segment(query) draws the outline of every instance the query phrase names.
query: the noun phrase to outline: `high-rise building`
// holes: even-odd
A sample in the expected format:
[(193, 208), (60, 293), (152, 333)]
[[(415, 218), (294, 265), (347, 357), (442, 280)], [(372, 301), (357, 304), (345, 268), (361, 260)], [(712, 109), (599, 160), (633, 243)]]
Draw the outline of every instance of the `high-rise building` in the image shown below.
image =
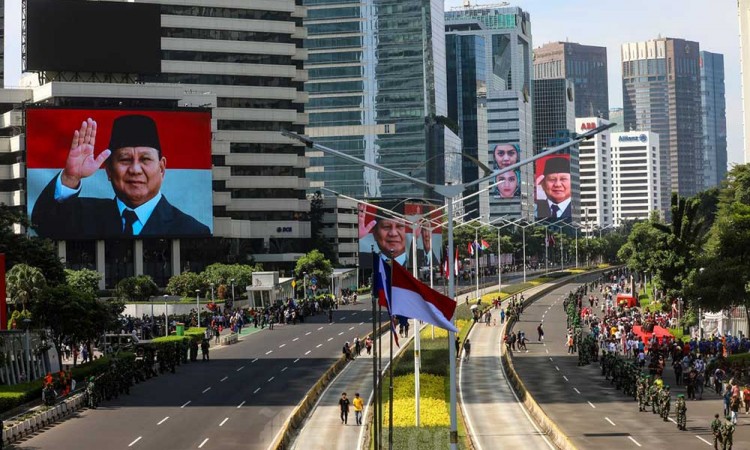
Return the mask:
[(332, 195), (325, 195), (322, 206), (323, 212), (323, 235), (332, 246), (335, 261), (342, 266), (356, 266), (359, 262), (359, 244), (357, 206), (357, 202)]
[(741, 51), (740, 53), (741, 63), (743, 118), (744, 158), (744, 163), (750, 163), (750, 0), (738, 0), (738, 10), (740, 43)]
[(4, 87), (4, 73), (5, 37), (5, 30), (4, 23), (5, 13), (5, 0), (0, 0), (0, 88)]
[(553, 42), (534, 49), (534, 80), (566, 78), (572, 81), (576, 92), (575, 105), (575, 117), (601, 117), (607, 119), (609, 114), (607, 65), (607, 52), (606, 47), (592, 46), (569, 42)]
[(556, 79), (533, 80), (534, 133), (534, 154), (549, 146), (549, 141), (557, 136), (558, 132), (566, 130), (572, 133), (575, 129), (575, 105), (574, 101), (575, 91), (572, 81), (562, 78)]
[(662, 160), (660, 154), (659, 136), (653, 132), (643, 131), (630, 131), (621, 133), (611, 133), (612, 183), (612, 200), (613, 222), (617, 226), (624, 221), (641, 220), (648, 219), (652, 211), (657, 210), (661, 212), (661, 177), (660, 165)]
[[(356, 3), (343, 0), (303, 0), (307, 7), (305, 47), (308, 53), (307, 67), (309, 76), (304, 88), (309, 95), (309, 123), (304, 131), (318, 143), (433, 183), (460, 182), (460, 159), (447, 146), (455, 145), (455, 135), (444, 119), (447, 115), (444, 18), (442, 2), (423, 0), (366, 0)], [(312, 162), (308, 174), (313, 188), (325, 188), (355, 197), (380, 198), (435, 197), (435, 193), (407, 182), (320, 152), (308, 152)]]
[(725, 95), (724, 70), (724, 58), (722, 54), (700, 51), (701, 63), (700, 69), (703, 134), (703, 183), (705, 188), (717, 186), (725, 179), (727, 168), (726, 102)]
[[(532, 152), (531, 56), (532, 40), (529, 14), (518, 7), (499, 7), (466, 6), (445, 13), (448, 92), (448, 117), (457, 123), (465, 154), (469, 157), (463, 160), (463, 182), (477, 180), (481, 170), (471, 158), (477, 159), (493, 171), (503, 163), (500, 154), (513, 154), (514, 162), (529, 158)], [(496, 217), (530, 217), (533, 209), (533, 164), (528, 164), (511, 176), (516, 189), (491, 189), (466, 202), (463, 207), (470, 212), (478, 204), (481, 214), (492, 219)], [(481, 188), (487, 187), (491, 183), (484, 183)], [(476, 187), (465, 194), (477, 191)]]
[(609, 129), (610, 133), (617, 132), (621, 132), (625, 131), (623, 122), (624, 118), (623, 112), (623, 108), (611, 108), (609, 114), (609, 121), (616, 124), (615, 126)]
[[(82, 239), (73, 237), (58, 241), (58, 253), (69, 268), (94, 268), (104, 275), (102, 286), (112, 287), (123, 277), (141, 274), (151, 275), (159, 285), (165, 285), (170, 276), (185, 270), (196, 272), (213, 263), (262, 263), (267, 270), (292, 271), (295, 260), (309, 250), (310, 227), (305, 170), (308, 164), (304, 146), (280, 135), (281, 128), (301, 132), (307, 119), (304, 110), (307, 95), (303, 92), (305, 51), (302, 44), (306, 33), (301, 24), (305, 9), (294, 0), (263, 0), (245, 3), (227, 0), (198, 0), (183, 4), (169, 0), (153, 0), (154, 15), (141, 23), (137, 34), (155, 36), (156, 71), (148, 73), (112, 73), (89, 70), (80, 72), (38, 69), (23, 76), (28, 89), (8, 91), (2, 95), (4, 110), (20, 120), (24, 115), (19, 103), (26, 100), (26, 107), (38, 106), (96, 110), (103, 108), (179, 112), (191, 107), (210, 113), (206, 141), (211, 153), (207, 156), (208, 190), (207, 221), (212, 227), (212, 237), (196, 238), (116, 238)], [(6, 120), (0, 143), (7, 157), (0, 164), (18, 185), (4, 184), (2, 195), (14, 205), (23, 207), (31, 196), (30, 178), (24, 180), (24, 162), (30, 165), (34, 150), (24, 147), (31, 136), (24, 135), (33, 124), (29, 122), (22, 128)], [(116, 8), (129, 8), (131, 3), (81, 2), (95, 22), (96, 14)], [(175, 158), (169, 157), (165, 184), (176, 178)], [(57, 65), (60, 61), (35, 61), (40, 65)], [(87, 65), (86, 54), (76, 62)], [(33, 56), (30, 48), (25, 51), (27, 60)], [(169, 145), (160, 129), (163, 146)], [(45, 35), (34, 36), (37, 42)], [(129, 229), (136, 235), (136, 226)]]
[[(610, 153), (610, 131), (607, 130), (579, 144), (579, 160), (581, 211), (580, 215), (582, 223), (587, 231), (591, 231), (595, 227), (602, 227), (612, 224), (612, 159)], [(584, 133), (599, 126), (609, 124), (607, 120), (596, 117), (576, 118), (576, 132)]]
[(676, 192), (683, 196), (692, 196), (703, 189), (703, 165), (700, 81), (700, 44), (682, 39), (659, 38), (647, 41), (622, 44), (622, 55), (624, 116), (625, 130), (651, 131), (659, 135), (661, 150), (662, 209), (669, 218), (671, 192)]

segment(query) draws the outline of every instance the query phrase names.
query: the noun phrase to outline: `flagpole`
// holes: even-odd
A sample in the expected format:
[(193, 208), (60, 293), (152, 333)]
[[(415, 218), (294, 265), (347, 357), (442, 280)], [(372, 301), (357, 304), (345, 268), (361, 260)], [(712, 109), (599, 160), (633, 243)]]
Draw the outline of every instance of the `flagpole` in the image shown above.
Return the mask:
[(501, 257), (500, 236), (500, 228), (497, 228), (498, 250), (498, 267), (499, 287), (498, 285), (499, 291), (499, 296), (501, 296), (502, 286), (502, 272)]
[[(415, 426), (420, 428), (420, 355), (421, 347), (419, 327), (419, 321), (414, 318), (414, 346), (415, 394)], [(414, 233), (412, 244), (412, 251), (413, 257), (412, 272), (415, 278), (418, 278), (417, 256), (416, 233)], [(428, 254), (430, 261), (431, 263), (431, 255)], [(430, 271), (432, 270), (432, 266), (430, 263)], [(392, 414), (392, 404), (391, 406), (391, 416)], [(430, 276), (432, 279), (432, 274)]]
[(480, 298), (479, 291), (479, 275), (480, 277), (479, 263), (478, 228), (476, 228), (475, 231), (474, 254), (475, 254), (476, 270), (475, 269), (476, 277), (476, 298)]
[[(372, 346), (373, 356), (373, 391), (374, 395), (373, 414), (374, 422), (373, 432), (374, 448), (380, 450), (380, 445), (378, 427), (379, 409), (378, 394), (379, 390), (378, 375), (378, 358), (379, 353), (377, 347), (377, 343), (379, 340), (377, 332), (378, 331), (377, 322), (377, 309), (376, 305), (378, 304), (377, 297), (374, 272), (377, 267), (373, 260), (373, 274), (371, 280), (372, 290), (372, 334), (373, 342)], [(374, 260), (379, 257), (374, 250), (374, 246), (371, 246), (371, 252)]]
[[(451, 450), (457, 450), (458, 435), (457, 424), (457, 406), (456, 383), (456, 351), (454, 343), (455, 337), (455, 333), (449, 329), (449, 363), (450, 385), (449, 391), (450, 403), (449, 407), (450, 419), (450, 427), (449, 444)], [(454, 212), (453, 197), (448, 197), (447, 200), (448, 244), (448, 255), (449, 261), (452, 261), (454, 256), (453, 252), (454, 238), (453, 234), (454, 230), (453, 218)], [(448, 297), (455, 300), (455, 269), (449, 271), (448, 282)], [(455, 315), (450, 321), (455, 325)]]
[(393, 350), (395, 343), (395, 337), (392, 329), (393, 325), (393, 318), (392, 314), (393, 310), (393, 299), (392, 295), (393, 275), (393, 268), (394, 262), (393, 255), (394, 251), (392, 248), (390, 251), (389, 269), (391, 274), (391, 283), (388, 283), (387, 288), (389, 292), (388, 297), (390, 303), (389, 312), (389, 327), (391, 330), (390, 335), (389, 358), (389, 410), (388, 449), (393, 450), (393, 407), (394, 395), (393, 372)]
[(561, 225), (560, 229), (561, 235), (560, 240), (561, 238), (561, 270), (564, 270), (564, 256), (563, 252), (564, 244), (564, 240), (563, 229)]
[(545, 275), (548, 274), (548, 258), (549, 241), (548, 232), (548, 228), (545, 224)]

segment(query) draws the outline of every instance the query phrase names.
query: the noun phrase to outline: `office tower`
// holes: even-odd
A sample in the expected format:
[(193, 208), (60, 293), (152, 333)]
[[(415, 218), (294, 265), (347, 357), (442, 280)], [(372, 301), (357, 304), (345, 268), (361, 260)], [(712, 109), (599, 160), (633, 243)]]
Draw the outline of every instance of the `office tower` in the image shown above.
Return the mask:
[(616, 132), (621, 132), (625, 131), (623, 123), (624, 117), (623, 112), (623, 108), (611, 108), (609, 114), (609, 122), (617, 124), (609, 130), (611, 133)]
[[(531, 31), (529, 14), (518, 7), (501, 7), (467, 6), (449, 11), (445, 14), (449, 118), (457, 123), (464, 153), (469, 157), (463, 159), (463, 176), (465, 182), (476, 179), (484, 173), (471, 158), (476, 158), (492, 170), (503, 164), (501, 159), (496, 160), (495, 155), (513, 153), (516, 162), (532, 156), (532, 116), (530, 67), (531, 55)], [(484, 217), (530, 217), (533, 209), (533, 164), (528, 164), (510, 176), (508, 188), (503, 191), (493, 189), (467, 201), (464, 206), (468, 212), (480, 204), (479, 209)], [(476, 187), (466, 193), (477, 192)], [(487, 187), (491, 183), (485, 183), (480, 187)]]
[(572, 81), (576, 92), (575, 105), (575, 117), (601, 117), (607, 119), (609, 114), (607, 64), (607, 54), (606, 47), (592, 46), (569, 42), (553, 42), (534, 49), (534, 80), (566, 78)]
[[(168, 0), (145, 3), (60, 1), (54, 12), (47, 11), (51, 2), (27, 1), (23, 27), (26, 33), (24, 89), (9, 91), (14, 101), (2, 101), (13, 117), (25, 118), (24, 130), (7, 121), (0, 146), (23, 159), (9, 167), (26, 164), (28, 170), (11, 171), (18, 188), (5, 184), (3, 195), (22, 200), (13, 204), (31, 209), (40, 188), (32, 176), (33, 171), (41, 173), (61, 162), (39, 161), (41, 148), (33, 145), (35, 134), (55, 131), (39, 125), (40, 114), (65, 120), (88, 110), (99, 122), (100, 129), (115, 128), (111, 117), (140, 111), (141, 116), (174, 118), (177, 122), (157, 119), (158, 137), (167, 160), (163, 191), (184, 176), (197, 182), (184, 187), (191, 197), (179, 206), (196, 210), (212, 233), (208, 236), (157, 233), (141, 238), (134, 226), (125, 226), (134, 236), (113, 239), (110, 234), (84, 239), (74, 235), (58, 240), (58, 253), (69, 268), (94, 268), (104, 275), (102, 287), (112, 288), (125, 276), (149, 274), (163, 287), (170, 276), (185, 270), (199, 272), (211, 263), (262, 263), (266, 270), (292, 271), (295, 260), (308, 251), (309, 231), (305, 147), (280, 135), (281, 128), (301, 132), (306, 121), (303, 61), (307, 52), (302, 48), (304, 9), (293, 0), (281, 0), (246, 3), (211, 0), (197, 0), (184, 5)], [(58, 26), (73, 34), (70, 23), (81, 19), (72, 12), (84, 14), (89, 22), (114, 29), (124, 26), (139, 30), (126, 40), (115, 33), (101, 35), (98, 41), (85, 40), (91, 51), (80, 53), (80, 46), (69, 47), (54, 31)], [(205, 117), (203, 140), (178, 148), (169, 143), (179, 141), (197, 130), (180, 123), (190, 113)], [(109, 45), (122, 45), (125, 51), (108, 56)], [(185, 193), (162, 191), (171, 202)], [(102, 135), (95, 149), (99, 153), (108, 142)], [(112, 192), (103, 170), (98, 172), (105, 182), (100, 187)], [(188, 155), (199, 147), (206, 149), (193, 160)], [(23, 112), (20, 108), (21, 101), (27, 101)], [(142, 231), (146, 236), (148, 221)], [(192, 170), (200, 162), (200, 170)]]
[(534, 153), (537, 153), (548, 146), (550, 140), (556, 137), (558, 132), (564, 130), (575, 131), (575, 106), (574, 102), (575, 92), (573, 84), (570, 80), (562, 79), (533, 80), (534, 134)]
[(738, 0), (739, 35), (741, 52), (740, 51), (742, 86), (743, 122), (744, 154), (744, 163), (750, 163), (750, 64), (750, 0)]
[[(365, 0), (360, 2), (304, 0), (308, 14), (304, 22), (307, 32), (305, 43), (308, 54), (307, 69), (310, 76), (304, 87), (309, 96), (309, 123), (304, 131), (318, 143), (433, 183), (460, 182), (460, 145), (444, 119), (447, 114), (444, 29), (442, 2), (423, 0)], [(309, 153), (311, 164), (308, 174), (314, 189), (323, 187), (355, 197), (379, 198), (436, 197), (435, 193), (403, 180), (314, 151)]]
[[(603, 227), (612, 224), (612, 179), (611, 175), (612, 161), (610, 153), (610, 131), (607, 130), (579, 144), (579, 156), (581, 220), (586, 230), (590, 231), (595, 227)], [(576, 132), (584, 133), (599, 126), (609, 124), (607, 120), (596, 117), (576, 118)]]
[(676, 192), (683, 196), (692, 196), (703, 189), (703, 166), (700, 82), (700, 47), (698, 43), (681, 39), (659, 38), (647, 41), (622, 44), (624, 120), (625, 130), (651, 131), (659, 135), (661, 151), (662, 210), (669, 219), (671, 192)]
[(653, 210), (661, 211), (661, 171), (659, 165), (661, 164), (659, 136), (652, 132), (644, 131), (632, 131), (619, 133), (611, 133), (612, 183), (612, 200), (613, 222), (617, 226), (624, 221), (641, 220), (647, 220)]
[(703, 182), (705, 188), (717, 186), (725, 179), (727, 168), (726, 109), (724, 73), (724, 59), (722, 54), (701, 51), (701, 64), (700, 68), (703, 135)]

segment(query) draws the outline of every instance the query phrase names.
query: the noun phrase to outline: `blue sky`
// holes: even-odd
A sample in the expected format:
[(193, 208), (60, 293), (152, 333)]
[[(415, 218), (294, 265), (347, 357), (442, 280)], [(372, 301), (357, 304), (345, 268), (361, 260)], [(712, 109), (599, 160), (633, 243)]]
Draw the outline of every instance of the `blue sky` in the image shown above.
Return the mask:
[[(535, 47), (550, 42), (567, 40), (584, 44), (606, 46), (608, 50), (608, 59), (610, 98), (610, 107), (622, 106), (620, 59), (620, 45), (625, 42), (647, 40), (660, 36), (681, 38), (698, 41), (702, 50), (725, 54), (728, 148), (730, 164), (743, 162), (743, 151), (739, 38), (736, 0), (717, 0), (709, 2), (702, 0), (518, 0), (510, 3), (531, 13), (533, 41)], [(5, 86), (16, 86), (20, 77), (20, 0), (5, 0), (8, 10), (5, 20), (6, 37)], [(463, 4), (463, 0), (445, 0), (446, 10)], [(500, 3), (489, 0), (481, 3)]]
[[(743, 163), (743, 152), (739, 24), (736, 0), (626, 0), (518, 0), (510, 2), (511, 6), (519, 6), (531, 14), (533, 45), (539, 48), (543, 43), (567, 40), (583, 44), (605, 46), (608, 51), (609, 93), (610, 107), (622, 107), (620, 45), (626, 42), (643, 41), (661, 36), (687, 39), (699, 42), (701, 50), (724, 54), (727, 110), (728, 158), (730, 163)], [(463, 0), (445, 0), (446, 10), (463, 4)], [(479, 2), (472, 0), (472, 4), (501, 3), (490, 0)]]

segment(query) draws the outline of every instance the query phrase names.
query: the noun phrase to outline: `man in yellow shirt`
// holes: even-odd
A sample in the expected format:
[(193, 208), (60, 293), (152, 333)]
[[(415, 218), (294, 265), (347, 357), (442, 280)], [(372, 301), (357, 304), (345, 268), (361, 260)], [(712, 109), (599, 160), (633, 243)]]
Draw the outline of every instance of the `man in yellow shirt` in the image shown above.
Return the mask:
[(355, 413), (356, 425), (362, 425), (362, 421), (363, 407), (364, 406), (363, 399), (361, 398), (359, 393), (355, 393), (355, 396), (353, 400), (353, 404)]

